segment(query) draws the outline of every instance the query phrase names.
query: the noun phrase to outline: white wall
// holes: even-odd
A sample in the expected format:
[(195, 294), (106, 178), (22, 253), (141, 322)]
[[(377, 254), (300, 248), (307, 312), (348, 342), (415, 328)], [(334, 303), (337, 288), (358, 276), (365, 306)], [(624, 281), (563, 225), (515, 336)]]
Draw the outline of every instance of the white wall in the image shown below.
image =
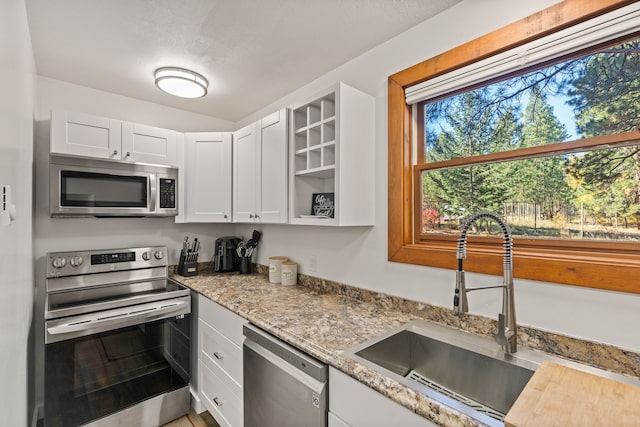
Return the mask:
[[(451, 307), (455, 280), (453, 271), (387, 262), (387, 76), (549, 6), (557, 1), (465, 0), (452, 8), (360, 56), (282, 99), (242, 120), (241, 125), (249, 123), (276, 109), (306, 98), (340, 80), (376, 97), (376, 138), (372, 144), (376, 157), (376, 227), (351, 229), (292, 226), (261, 226), (265, 237), (258, 256), (259, 263), (268, 264), (268, 256), (285, 255), (300, 263), (300, 272), (441, 306)], [(627, 294), (515, 279), (518, 323), (640, 351), (640, 334), (629, 333), (631, 325), (640, 325), (640, 295)], [(470, 310), (475, 313), (495, 317), (500, 308), (500, 296), (498, 292), (473, 293), (470, 298)], [(500, 278), (468, 273), (467, 280), (469, 285), (498, 284)], [(311, 255), (317, 256), (317, 272), (309, 272)], [(238, 226), (238, 234), (248, 236), (251, 226)], [(455, 269), (455, 259), (450, 266)]]
[(0, 184), (12, 186), (17, 215), (16, 221), (7, 227), (0, 226), (0, 413), (2, 417), (0, 424), (10, 426), (26, 426), (30, 418), (28, 396), (30, 382), (28, 372), (31, 356), (29, 335), (31, 324), (33, 300), (32, 215), (32, 143), (35, 75), (32, 49), (27, 23), (24, 0), (3, 0), (0, 19), (0, 112)]

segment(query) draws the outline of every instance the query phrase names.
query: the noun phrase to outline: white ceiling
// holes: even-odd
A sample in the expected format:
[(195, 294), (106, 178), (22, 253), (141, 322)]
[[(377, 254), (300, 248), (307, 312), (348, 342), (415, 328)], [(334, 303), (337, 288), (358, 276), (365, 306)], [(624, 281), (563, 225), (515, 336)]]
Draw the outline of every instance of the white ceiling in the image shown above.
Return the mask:
[[(340, 65), (451, 6), (461, 0), (25, 0), (38, 74), (60, 80), (236, 122)], [(153, 70), (166, 65), (189, 68), (204, 75), (210, 82), (209, 95), (199, 99), (186, 100), (165, 94), (154, 87)]]

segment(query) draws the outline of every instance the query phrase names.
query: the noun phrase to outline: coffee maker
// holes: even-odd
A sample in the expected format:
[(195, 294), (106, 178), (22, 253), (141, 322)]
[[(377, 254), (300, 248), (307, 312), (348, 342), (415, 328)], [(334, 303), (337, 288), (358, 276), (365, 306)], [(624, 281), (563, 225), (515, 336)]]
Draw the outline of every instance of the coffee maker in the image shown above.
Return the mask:
[(229, 236), (216, 239), (214, 250), (214, 272), (221, 272), (238, 271), (240, 264), (240, 258), (238, 255), (236, 250), (241, 239), (233, 236)]

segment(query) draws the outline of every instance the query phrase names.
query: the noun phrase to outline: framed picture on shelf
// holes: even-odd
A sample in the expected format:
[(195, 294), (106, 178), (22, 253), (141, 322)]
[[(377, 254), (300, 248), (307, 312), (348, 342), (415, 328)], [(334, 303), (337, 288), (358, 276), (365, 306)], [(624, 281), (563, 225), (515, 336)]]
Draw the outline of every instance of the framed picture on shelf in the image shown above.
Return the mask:
[(318, 217), (334, 218), (335, 209), (334, 202), (334, 193), (312, 193), (312, 200), (311, 215)]

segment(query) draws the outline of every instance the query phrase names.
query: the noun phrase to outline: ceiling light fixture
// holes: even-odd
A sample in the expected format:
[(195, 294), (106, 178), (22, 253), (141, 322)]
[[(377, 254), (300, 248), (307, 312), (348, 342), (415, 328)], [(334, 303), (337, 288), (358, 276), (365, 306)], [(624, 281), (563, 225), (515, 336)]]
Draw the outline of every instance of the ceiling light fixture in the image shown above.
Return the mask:
[(207, 95), (208, 81), (202, 75), (187, 69), (175, 67), (164, 67), (157, 69), (154, 73), (156, 86), (163, 91), (172, 95), (185, 98), (198, 98)]

